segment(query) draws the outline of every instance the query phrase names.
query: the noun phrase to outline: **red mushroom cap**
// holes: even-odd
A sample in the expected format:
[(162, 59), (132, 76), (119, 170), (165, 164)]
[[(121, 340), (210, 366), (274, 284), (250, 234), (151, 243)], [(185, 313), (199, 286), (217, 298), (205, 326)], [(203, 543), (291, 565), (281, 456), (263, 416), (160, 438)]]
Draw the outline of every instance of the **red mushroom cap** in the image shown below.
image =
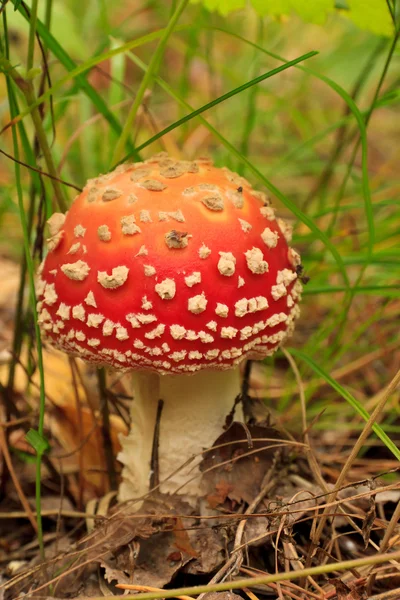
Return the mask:
[(262, 358), (273, 353), (292, 330), (297, 316), (301, 287), (295, 272), (301, 257), (289, 246), (291, 226), (276, 217), (264, 193), (254, 191), (246, 180), (224, 168), (215, 168), (207, 158), (194, 161), (177, 161), (160, 154), (142, 163), (122, 165), (113, 172), (89, 181), (66, 215), (53, 215), (49, 223), (50, 230), (49, 251), (41, 267), (38, 283), (39, 305), (39, 322), (46, 339), (59, 348), (94, 363), (107, 364), (120, 369), (149, 369), (164, 373), (188, 373), (203, 369), (229, 369), (246, 358)]

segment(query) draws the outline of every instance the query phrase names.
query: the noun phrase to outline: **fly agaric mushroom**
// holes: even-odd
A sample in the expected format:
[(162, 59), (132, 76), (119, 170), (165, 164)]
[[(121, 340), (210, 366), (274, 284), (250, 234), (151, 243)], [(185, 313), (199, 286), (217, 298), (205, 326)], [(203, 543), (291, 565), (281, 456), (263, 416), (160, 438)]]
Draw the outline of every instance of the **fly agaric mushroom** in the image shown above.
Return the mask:
[[(41, 268), (38, 283), (39, 300), (38, 311), (41, 330), (47, 340), (60, 349), (96, 364), (132, 371), (134, 396), (131, 406), (131, 432), (123, 439), (119, 459), (124, 465), (119, 495), (122, 501), (148, 492), (152, 448), (158, 401), (164, 399), (159, 432), (159, 473), (162, 492), (173, 492), (188, 480), (190, 469), (192, 481), (182, 490), (189, 496), (199, 492), (199, 478), (193, 480), (193, 464), (178, 470), (186, 460), (211, 445), (219, 434), (240, 390), (239, 364), (246, 359), (261, 359), (272, 354), (292, 331), (299, 312), (298, 303), (302, 289), (296, 271), (300, 261), (299, 254), (290, 246), (291, 226), (275, 216), (265, 194), (255, 191), (245, 179), (224, 168), (215, 168), (209, 160), (177, 161), (161, 153), (142, 163), (120, 165), (115, 171), (89, 181), (66, 215), (52, 216), (50, 223), (49, 251)], [(236, 408), (235, 419), (242, 419), (241, 409)]]

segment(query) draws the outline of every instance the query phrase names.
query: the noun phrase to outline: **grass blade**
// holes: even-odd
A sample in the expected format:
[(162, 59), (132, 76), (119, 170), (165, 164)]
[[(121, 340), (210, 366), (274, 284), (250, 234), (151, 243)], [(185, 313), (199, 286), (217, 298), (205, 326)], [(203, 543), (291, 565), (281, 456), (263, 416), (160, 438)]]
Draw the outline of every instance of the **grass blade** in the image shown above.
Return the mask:
[[(26, 264), (28, 273), (29, 289), (32, 313), (36, 338), (38, 365), (40, 381), (40, 396), (38, 430), (38, 434), (43, 438), (44, 428), (45, 402), (45, 387), (44, 370), (41, 339), (37, 318), (35, 286), (34, 285), (35, 271), (30, 248), (30, 238), (24, 204), (20, 168), (19, 162), (14, 162), (15, 174), (15, 179), (20, 219), (23, 235), (23, 241)], [(37, 519), (38, 539), (41, 557), (44, 558), (44, 550), (43, 531), (41, 513), (41, 471), (42, 453), (36, 452), (36, 469), (35, 488)], [(13, 88), (9, 77), (6, 80), (11, 119), (17, 113), (17, 109), (15, 101)], [(12, 127), (12, 135), (15, 159), (19, 160), (19, 146), (16, 128)], [(4, 11), (3, 15), (5, 32), (7, 30), (6, 17)]]
[[(358, 400), (352, 396), (353, 395), (334, 379), (310, 357), (298, 349), (289, 348), (291, 349), (287, 349), (292, 355), (301, 359), (308, 364), (317, 375), (322, 378), (347, 401), (358, 414), (366, 421), (370, 418), (369, 414)], [(395, 444), (383, 430), (379, 424), (375, 423), (372, 428), (373, 430), (379, 438), (398, 460), (400, 461), (400, 451)]]
[[(121, 126), (115, 118), (105, 102), (83, 75), (77, 75), (76, 79), (79, 86), (86, 94), (90, 99), (96, 108), (105, 118), (116, 132), (120, 133), (122, 129)], [(48, 30), (42, 22), (38, 19), (36, 23), (36, 30), (38, 34), (42, 39), (47, 47), (69, 72), (77, 68), (76, 64)], [(18, 4), (17, 0), (11, 0), (14, 6), (27, 21), (29, 21), (29, 16), (25, 11), (23, 7)]]
[(150, 62), (149, 66), (145, 73), (139, 88), (137, 92), (120, 136), (116, 143), (113, 158), (113, 162), (119, 162), (127, 142), (134, 126), (138, 110), (143, 100), (146, 91), (155, 75), (164, 54), (167, 43), (189, 1), (190, 0), (181, 0), (170, 19), (168, 24), (164, 31)]

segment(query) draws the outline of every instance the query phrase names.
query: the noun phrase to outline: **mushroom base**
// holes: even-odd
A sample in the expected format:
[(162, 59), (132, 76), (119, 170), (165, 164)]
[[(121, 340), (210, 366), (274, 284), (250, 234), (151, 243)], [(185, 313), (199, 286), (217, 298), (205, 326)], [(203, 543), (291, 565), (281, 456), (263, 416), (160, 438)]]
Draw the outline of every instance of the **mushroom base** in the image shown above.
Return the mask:
[[(202, 371), (193, 375), (159, 375), (148, 372), (134, 372), (132, 376), (134, 399), (131, 404), (131, 429), (128, 435), (120, 438), (122, 449), (117, 457), (123, 465), (122, 480), (119, 491), (119, 500), (124, 501), (139, 498), (149, 491), (154, 432), (156, 427), (158, 404), (160, 398), (164, 401), (159, 426), (158, 457), (158, 471), (161, 493), (181, 493), (189, 500), (195, 500), (201, 493), (201, 476), (198, 466), (202, 458), (201, 453), (204, 449), (211, 447), (218, 436), (222, 433), (227, 415), (232, 411), (235, 399), (241, 390), (239, 368), (226, 371)], [(233, 420), (243, 421), (242, 406), (236, 406)]]

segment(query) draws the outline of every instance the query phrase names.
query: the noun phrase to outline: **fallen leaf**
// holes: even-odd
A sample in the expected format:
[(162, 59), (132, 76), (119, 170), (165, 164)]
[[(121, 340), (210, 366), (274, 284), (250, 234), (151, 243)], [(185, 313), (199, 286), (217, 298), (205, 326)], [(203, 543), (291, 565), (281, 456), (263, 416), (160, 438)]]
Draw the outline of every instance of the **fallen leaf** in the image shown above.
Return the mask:
[[(247, 425), (245, 429), (241, 424), (234, 422), (228, 430), (218, 437), (212, 448), (205, 456), (200, 466), (208, 492), (207, 497), (211, 496), (211, 506), (215, 507), (215, 503), (219, 494), (222, 498), (229, 487), (229, 491), (225, 496), (238, 503), (244, 501), (249, 505), (259, 492), (261, 484), (265, 475), (272, 465), (278, 449), (282, 453), (282, 443), (286, 443), (282, 438), (282, 433), (271, 427), (265, 427), (261, 425)], [(261, 438), (268, 438), (273, 441), (254, 441)], [(249, 440), (246, 439), (249, 434)]]

